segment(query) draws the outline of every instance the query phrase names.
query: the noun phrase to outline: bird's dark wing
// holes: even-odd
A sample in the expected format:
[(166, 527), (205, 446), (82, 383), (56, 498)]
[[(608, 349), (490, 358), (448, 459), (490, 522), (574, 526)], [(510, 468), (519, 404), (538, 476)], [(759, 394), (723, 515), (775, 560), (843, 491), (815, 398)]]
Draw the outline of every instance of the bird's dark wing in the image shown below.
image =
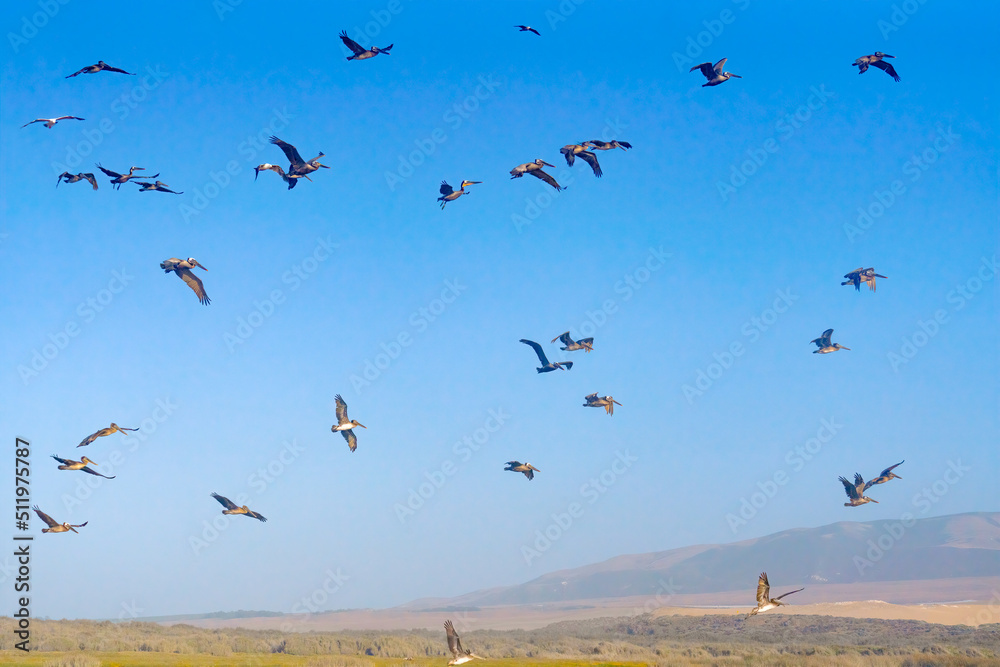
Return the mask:
[(521, 464), (520, 462), (515, 460), (516, 461), (510, 461), (505, 464), (508, 468), (509, 469), (515, 468), (520, 466)]
[(106, 65), (102, 68), (106, 71), (111, 72), (121, 73), (131, 75), (135, 75), (124, 70), (108, 65)]
[(232, 510), (239, 509), (238, 506), (231, 501), (227, 498), (217, 494), (213, 492), (211, 495), (214, 498), (227, 509)]
[(845, 489), (846, 495), (851, 499), (858, 499), (858, 493), (856, 487), (848, 480), (842, 476), (838, 478), (842, 483)]
[(70, 119), (81, 120), (81, 121), (85, 120), (84, 118), (72, 116), (61, 116), (55, 119), (55, 120), (59, 121), (60, 120)]
[(88, 466), (81, 469), (82, 471), (90, 474), (108, 479), (113, 479), (117, 476), (107, 476), (97, 472), (92, 469)]
[(527, 28), (527, 31), (533, 32), (535, 34), (540, 36), (540, 34), (536, 29), (532, 28), (528, 27), (530, 28)]
[(766, 573), (761, 573), (759, 577), (756, 596), (756, 599), (759, 605), (767, 602), (769, 593), (769, 583)]
[(561, 341), (565, 345), (570, 345), (573, 341), (570, 335), (568, 331), (549, 341), (553, 343), (557, 340)]
[(109, 429), (102, 429), (83, 439), (77, 447), (80, 447), (88, 445), (95, 441), (99, 437), (101, 437), (108, 434), (104, 432)]
[(390, 52), (394, 45), (394, 43), (386, 47), (382, 48), (379, 49), (379, 52), (384, 54), (391, 55), (391, 53)]
[(906, 461), (904, 460), (900, 462), (885, 469), (881, 472), (880, 476), (888, 476), (894, 468), (898, 467), (900, 465)]
[(775, 600), (779, 600), (787, 596), (801, 591), (805, 589), (804, 588), (800, 588), (786, 593), (773, 599)]
[(725, 64), (727, 62), (727, 58), (723, 58), (714, 65), (713, 69), (714, 73), (718, 74), (722, 74), (724, 70)]
[(533, 480), (534, 474), (530, 468), (523, 471), (524, 475), (526, 476), (529, 481)]
[(856, 489), (859, 488), (864, 489), (865, 485), (864, 479), (859, 473), (855, 473), (854, 482)]
[(357, 447), (357, 437), (354, 433), (353, 429), (349, 429), (340, 431), (346, 440), (351, 452), (355, 451)]
[(543, 350), (541, 346), (536, 342), (530, 340), (524, 339), (520, 339), (520, 343), (526, 344), (532, 347), (536, 353), (540, 362), (542, 366), (547, 366), (549, 363)]
[(83, 176), (92, 186), (93, 190), (98, 190), (98, 184), (94, 174), (92, 173), (84, 173)]
[(210, 299), (207, 295), (202, 282), (190, 269), (179, 267), (174, 271), (195, 293), (199, 300), (204, 305), (210, 305)]
[(628, 142), (624, 141), (618, 141), (619, 145), (622, 146), (627, 149), (631, 149), (632, 145)]
[(605, 150), (610, 148), (610, 142), (606, 142), (599, 140), (591, 140), (587, 143), (593, 144), (597, 149)]
[(248, 511), (247, 516), (258, 520), (262, 522), (266, 522), (268, 520), (264, 516), (254, 511)]
[(28, 125), (39, 122), (44, 122), (48, 119), (36, 119), (34, 120), (29, 122), (24, 125), (21, 126), (21, 129), (28, 126)]
[(887, 62), (883, 61), (877, 61), (870, 64), (884, 71), (892, 77), (894, 81), (899, 82), (900, 78), (891, 64)]
[(589, 151), (585, 151), (580, 153), (579, 152), (579, 157), (588, 163), (591, 167), (596, 177), (602, 177), (602, 171), (595, 154)]
[(448, 646), (450, 651), (456, 659), (463, 652), (458, 634), (456, 633), (453, 625), (450, 620), (446, 620), (444, 625), (446, 632)]
[(72, 461), (58, 457), (54, 455), (50, 456), (60, 463), (64, 465), (68, 465), (73, 462)]
[(715, 71), (711, 63), (703, 63), (693, 67), (688, 71), (693, 71), (698, 70), (709, 80), (715, 78)]
[(565, 157), (566, 161), (569, 166), (573, 166), (575, 159), (575, 155), (572, 146), (568, 146), (560, 149), (560, 151)]
[(34, 512), (38, 515), (40, 519), (46, 523), (50, 527), (54, 527), (60, 525), (48, 515), (41, 511), (36, 504), (33, 508)]
[(541, 169), (528, 172), (533, 176), (542, 180), (547, 183), (553, 187), (558, 191), (563, 189), (556, 181), (553, 177), (543, 171)]
[(565, 367), (565, 370), (570, 370), (575, 362), (569, 361), (565, 361), (563, 362), (558, 362), (560, 366)]
[(442, 195), (446, 196), (452, 194), (454, 191), (453, 187), (449, 185), (446, 181), (442, 181), (439, 191)]
[(295, 147), (281, 140), (275, 136), (270, 137), (270, 143), (277, 145), (282, 150), (293, 167), (297, 166), (301, 166), (305, 164), (304, 160), (303, 160)]
[(339, 36), (341, 40), (355, 55), (359, 55), (367, 50), (362, 48), (358, 43), (348, 37), (346, 31), (342, 31)]
[(338, 420), (338, 424), (343, 424), (350, 421), (347, 414), (347, 405), (346, 403), (338, 393), (335, 397), (336, 407), (336, 415)]
[(121, 176), (121, 174), (112, 171), (104, 168), (99, 164), (95, 165), (106, 175), (113, 178), (117, 178)]
[(594, 338), (592, 337), (586, 337), (588, 338), (583, 338), (576, 342), (582, 345), (588, 345), (592, 346), (593, 344)]
[(83, 73), (89, 68), (89, 66), (87, 67), (81, 68), (81, 69), (74, 73), (63, 78), (71, 78)]

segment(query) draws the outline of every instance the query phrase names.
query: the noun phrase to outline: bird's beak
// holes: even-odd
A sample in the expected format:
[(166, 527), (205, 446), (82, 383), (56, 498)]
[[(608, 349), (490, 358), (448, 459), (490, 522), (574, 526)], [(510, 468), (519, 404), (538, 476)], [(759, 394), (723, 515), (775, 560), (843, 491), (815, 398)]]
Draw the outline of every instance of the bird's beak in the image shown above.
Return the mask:
[(841, 349), (847, 350), (851, 350), (851, 348), (846, 348), (848, 347), (841, 346)]
[(883, 57), (886, 58), (894, 58), (896, 57), (888, 54), (884, 54), (883, 52)]
[(68, 526), (69, 530), (70, 530), (75, 533), (80, 534), (75, 529), (73, 526)]
[(612, 399), (612, 402), (620, 406), (623, 405), (621, 404), (617, 401)]
[(359, 423), (358, 426), (362, 428), (368, 428), (362, 424)]
[(897, 475), (893, 474), (894, 477), (898, 479), (903, 479), (902, 477)]
[(203, 270), (207, 271), (207, 268), (200, 264), (200, 263), (196, 265), (198, 268), (202, 268)]
[(875, 503), (878, 504), (879, 504), (879, 501), (873, 499), (869, 499), (870, 501)]
[(330, 168), (329, 166), (317, 163), (319, 167), (326, 168)]
[(555, 165), (553, 165), (549, 163), (543, 161), (543, 163), (546, 167), (547, 166), (555, 168)]
[(730, 74), (731, 77), (738, 78), (743, 78), (740, 75)]

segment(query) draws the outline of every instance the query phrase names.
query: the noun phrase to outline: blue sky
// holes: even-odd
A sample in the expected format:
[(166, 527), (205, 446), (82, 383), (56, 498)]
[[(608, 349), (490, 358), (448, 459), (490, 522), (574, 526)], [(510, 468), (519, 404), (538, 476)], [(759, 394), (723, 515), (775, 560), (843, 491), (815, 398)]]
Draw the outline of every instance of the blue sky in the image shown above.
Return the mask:
[[(118, 617), (126, 607), (152, 615), (244, 608), (292, 611), (336, 573), (339, 587), (318, 608), (376, 607), (507, 584), (618, 555), (748, 538), (794, 527), (997, 509), (997, 86), (973, 64), (994, 61), (997, 7), (987, 2), (958, 13), (944, 4), (869, 2), (860, 9), (829, 4), (524, 2), (423, 4), (398, 0), (286, 11), (203, 3), (171, 10), (131, 4), (95, 13), (77, 2), (5, 6), (2, 75), (2, 259), (8, 296), (2, 312), (5, 433), (31, 441), (32, 500), (59, 521), (90, 522), (80, 534), (35, 539), (33, 614), (55, 617)], [(95, 162), (117, 171), (141, 165), (182, 195), (74, 184), (54, 186), (59, 172), (96, 171)], [(289, 192), (274, 173), (252, 174), (257, 163), (287, 164), (271, 133), (331, 166)], [(871, 475), (905, 458), (898, 480), (870, 491), (881, 504), (846, 509), (838, 475)], [(624, 138), (634, 150), (599, 153), (604, 178), (562, 161), (560, 146), (593, 138)], [(158, 262), (190, 255), (204, 263), (208, 308)], [(330, 429), (338, 392), (363, 425), (355, 454)], [(511, 167), (537, 158), (553, 163), (561, 194), (534, 178), (509, 180)], [(350, 63), (336, 35), (343, 28), (366, 46), (395, 44), (391, 55)], [(741, 78), (710, 89), (690, 66), (724, 57)], [(860, 76), (850, 62), (877, 49), (894, 55), (901, 83), (874, 69)], [(575, 361), (572, 371), (539, 375), (523, 337), (542, 342), (551, 357)], [(840, 286), (841, 275), (863, 264), (887, 276), (875, 294)], [(57, 470), (48, 455), (92, 457), (113, 481)], [(566, 330), (595, 337), (594, 353), (562, 353), (547, 341)], [(246, 503), (270, 521), (222, 517), (212, 491)], [(439, 182), (484, 181), (442, 212), (435, 201)], [(143, 430), (76, 449), (79, 440), (111, 422)], [(829, 327), (850, 351), (814, 356), (809, 341)], [(580, 406), (595, 390), (622, 402), (613, 417)], [(99, 59), (134, 73), (63, 77)], [(501, 469), (509, 459), (528, 460), (541, 470), (532, 483)], [(64, 113), (85, 117), (50, 129), (26, 121)], [(93, 583), (77, 592), (61, 587), (67, 570)], [(523, 22), (539, 28), (540, 37), (512, 28)], [(768, 564), (747, 563), (749, 579)]]

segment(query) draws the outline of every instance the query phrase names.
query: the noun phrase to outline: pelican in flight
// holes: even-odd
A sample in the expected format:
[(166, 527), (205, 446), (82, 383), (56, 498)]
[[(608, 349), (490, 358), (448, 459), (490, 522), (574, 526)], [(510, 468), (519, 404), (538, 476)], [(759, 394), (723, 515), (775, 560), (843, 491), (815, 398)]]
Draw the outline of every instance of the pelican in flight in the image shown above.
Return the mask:
[(125, 74), (130, 75), (135, 75), (124, 70), (111, 66), (102, 61), (98, 61), (97, 64), (85, 67), (74, 73), (63, 78), (71, 78), (81, 74), (90, 74), (97, 73), (101, 71), (105, 71)]
[(748, 620), (751, 616), (788, 604), (780, 602), (781, 599), (787, 596), (804, 590), (804, 588), (793, 590), (775, 598), (768, 598), (770, 588), (766, 572), (762, 572), (759, 576), (756, 598), (757, 605), (746, 617)]
[(844, 275), (847, 280), (841, 283), (843, 285), (855, 285), (856, 291), (860, 291), (860, 283), (867, 283), (871, 291), (876, 291), (876, 278), (888, 279), (885, 275), (876, 274), (874, 268), (865, 269), (861, 267)]
[(525, 25), (517, 25), (513, 27), (519, 28), (521, 32), (528, 31), (540, 36), (540, 33), (535, 29), (529, 26)]
[(580, 157), (590, 165), (596, 177), (602, 177), (602, 171), (595, 154), (586, 149), (590, 148), (589, 142), (584, 142), (581, 144), (571, 144), (565, 146), (559, 150), (565, 157), (566, 161), (569, 166), (573, 166), (576, 157)]
[(884, 483), (894, 478), (903, 479), (891, 471), (906, 461), (904, 460), (885, 469), (876, 477), (865, 483), (863, 490), (864, 491), (875, 485)]
[(99, 164), (95, 165), (105, 174), (111, 178), (111, 182), (116, 189), (120, 189), (121, 184), (128, 182), (132, 178), (156, 178), (160, 175), (158, 173), (152, 176), (144, 176), (134, 175), (134, 171), (139, 170), (146, 170), (142, 167), (132, 166), (127, 174), (121, 174), (104, 168)]
[(214, 492), (210, 495), (226, 508), (221, 513), (231, 515), (244, 515), (258, 520), (262, 522), (268, 521), (264, 516), (254, 511), (248, 509), (246, 505), (239, 507), (227, 498)]
[(558, 191), (564, 188), (558, 184), (554, 178), (542, 170), (542, 166), (555, 167), (555, 166), (540, 159), (537, 159), (532, 162), (519, 165), (514, 168), (510, 171), (511, 179), (523, 177), (525, 173), (529, 174), (544, 181), (553, 187)]
[(22, 126), (22, 129), (31, 124), (41, 122), (45, 124), (45, 127), (51, 129), (58, 121), (62, 120), (73, 119), (82, 121), (86, 119), (69, 115), (52, 118), (38, 118)]
[(567, 351), (574, 351), (583, 349), (588, 353), (593, 350), (593, 337), (585, 338), (575, 341), (571, 338), (570, 333), (568, 331), (549, 341), (553, 344), (557, 340), (561, 341), (564, 345), (560, 350)]
[(510, 461), (505, 464), (504, 470), (507, 471), (522, 473), (526, 476), (529, 481), (533, 479), (534, 475), (534, 472), (542, 472), (529, 463), (523, 463), (516, 461)]
[(346, 31), (342, 31), (339, 36), (341, 40), (354, 54), (346, 59), (349, 60), (359, 60), (368, 59), (380, 54), (391, 55), (390, 51), (395, 44), (391, 44), (387, 47), (382, 48), (374, 46), (369, 49), (365, 49), (356, 42), (348, 37)]
[(859, 67), (859, 74), (865, 73), (870, 66), (874, 66), (884, 71), (893, 78), (894, 81), (899, 82), (900, 78), (891, 64), (884, 61), (883, 58), (895, 58), (895, 56), (889, 55), (877, 50), (874, 54), (862, 56), (855, 60), (851, 65)]
[(465, 191), (465, 185), (480, 184), (483, 182), (478, 182), (463, 180), (460, 187), (457, 191), (445, 181), (442, 181), (439, 192), (443, 195), (436, 200), (442, 202), (441, 205), (442, 211), (448, 202), (458, 199), (459, 197), (471, 193)]
[(304, 177), (311, 180), (307, 175), (321, 168), (330, 168), (326, 165), (321, 165), (318, 160), (326, 155), (321, 152), (314, 158), (308, 161), (304, 161), (295, 147), (288, 143), (281, 140), (275, 136), (271, 136), (270, 142), (278, 146), (284, 153), (290, 164), (288, 172), (288, 176), (293, 178)]
[(94, 442), (99, 437), (108, 436), (116, 432), (120, 432), (124, 435), (128, 435), (128, 431), (138, 431), (140, 428), (131, 428), (119, 427), (116, 423), (111, 423), (110, 427), (101, 429), (83, 439), (77, 447), (87, 446)]
[(192, 269), (198, 267), (207, 272), (207, 268), (202, 265), (194, 258), (190, 258), (183, 260), (176, 258), (171, 258), (160, 263), (160, 268), (167, 273), (174, 271), (178, 277), (182, 279), (195, 293), (199, 300), (204, 305), (210, 305), (210, 300), (204, 288), (202, 281), (193, 273)]
[(622, 405), (610, 396), (599, 397), (596, 392), (586, 396), (585, 399), (586, 403), (583, 404), (584, 407), (593, 407), (597, 408), (604, 407), (608, 415), (613, 415), (614, 405)]
[(341, 432), (347, 442), (351, 452), (355, 451), (357, 447), (357, 438), (353, 430), (355, 427), (368, 428), (355, 420), (349, 420), (347, 413), (347, 405), (339, 394), (335, 395), (336, 407), (336, 415), (339, 422), (331, 427), (332, 432)]
[(89, 521), (83, 524), (73, 525), (67, 523), (59, 524), (49, 516), (43, 512), (36, 505), (32, 508), (42, 521), (44, 521), (50, 528), (41, 529), (43, 533), (58, 533), (71, 531), (75, 533), (79, 533), (74, 529), (86, 526)]
[(732, 78), (742, 78), (741, 76), (728, 72), (723, 71), (727, 58), (724, 58), (713, 65), (707, 62), (693, 67), (688, 71), (700, 70), (709, 82), (702, 85), (702, 87), (715, 86), (720, 84)]
[(459, 665), (470, 661), (474, 659), (484, 659), (480, 656), (476, 655), (469, 650), (463, 649), (459, 636), (456, 632), (452, 623), (450, 620), (446, 620), (444, 626), (446, 631), (448, 647), (454, 658), (447, 665)]
[(80, 470), (90, 474), (108, 479), (114, 479), (116, 476), (109, 477), (95, 471), (87, 466), (90, 464), (95, 466), (99, 465), (84, 456), (78, 461), (64, 459), (52, 454), (52, 457), (63, 465), (58, 466), (58, 470)]
[(615, 148), (619, 148), (626, 151), (632, 148), (631, 144), (625, 141), (612, 140), (611, 142), (606, 142), (598, 140), (590, 140), (589, 142), (591, 150), (611, 150)]
[(64, 171), (57, 179), (57, 188), (60, 182), (71, 183), (75, 183), (84, 180), (90, 182), (94, 190), (98, 190), (98, 185), (94, 173), (79, 173), (74, 175)]
[(838, 351), (842, 349), (847, 350), (851, 349), (836, 343), (831, 343), (831, 337), (834, 329), (828, 329), (818, 338), (809, 342), (816, 344), (818, 349), (813, 351), (813, 353), (825, 354)]
[(570, 361), (560, 362), (549, 362), (540, 344), (531, 340), (523, 339), (519, 339), (521, 343), (531, 346), (534, 350), (542, 366), (535, 370), (539, 373), (544, 373), (553, 371), (557, 369), (566, 370), (570, 370), (574, 363)]
[(290, 176), (285, 173), (281, 166), (265, 163), (255, 167), (255, 181), (256, 181), (260, 170), (271, 170), (278, 174), (288, 185), (288, 190), (294, 188), (299, 177), (297, 176)]
[(878, 501), (863, 495), (867, 487), (861, 475), (855, 472), (853, 484), (843, 476), (839, 477), (839, 481), (843, 484), (846, 493), (849, 499), (844, 505), (848, 507), (853, 507), (865, 504), (871, 502), (878, 504)]
[(155, 183), (141, 182), (136, 181), (135, 184), (141, 187), (140, 192), (151, 191), (160, 191), (179, 195), (184, 193), (182, 192), (177, 192), (170, 190), (166, 184), (160, 181), (156, 181)]

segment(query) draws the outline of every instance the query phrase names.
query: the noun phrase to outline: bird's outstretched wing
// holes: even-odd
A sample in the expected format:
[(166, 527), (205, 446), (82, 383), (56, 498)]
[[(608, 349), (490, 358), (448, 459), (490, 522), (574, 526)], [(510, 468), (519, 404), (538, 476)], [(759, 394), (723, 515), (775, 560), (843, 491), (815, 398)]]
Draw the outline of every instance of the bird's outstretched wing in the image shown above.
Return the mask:
[(96, 165), (103, 173), (112, 178), (118, 178), (123, 175), (104, 168), (99, 164)]
[(722, 74), (724, 70), (725, 64), (727, 62), (727, 58), (724, 58), (719, 61), (713, 66), (713, 70), (715, 74)]
[(757, 588), (756, 599), (759, 605), (766, 603), (768, 601), (769, 591), (769, 584), (766, 572), (762, 572), (759, 576), (758, 584)]
[(92, 173), (83, 173), (82, 175), (92, 186), (93, 190), (98, 190), (98, 184), (94, 174)]
[(453, 656), (457, 658), (465, 653), (461, 645), (460, 639), (454, 628), (453, 624), (450, 620), (446, 620), (444, 626), (446, 631), (448, 647)]
[(701, 70), (700, 71), (706, 79), (711, 80), (716, 77), (715, 71), (711, 63), (706, 62), (696, 66), (692, 67), (689, 71)]
[(108, 479), (113, 479), (117, 476), (107, 476), (97, 472), (92, 469), (88, 466), (81, 469), (82, 471), (90, 474)]
[(341, 432), (347, 442), (351, 452), (356, 451), (357, 447), (357, 437), (352, 428), (347, 430), (342, 430)]
[(46, 523), (50, 528), (60, 525), (48, 515), (41, 511), (37, 505), (32, 508), (37, 515), (38, 515), (40, 519)]
[(575, 162), (575, 154), (572, 146), (567, 146), (560, 149), (560, 151), (565, 157), (568, 166), (573, 166)]
[(553, 177), (543, 171), (541, 169), (528, 172), (533, 176), (542, 180), (547, 183), (553, 187), (558, 191), (564, 189), (556, 181)]
[(580, 153), (579, 152), (579, 157), (588, 163), (591, 167), (596, 177), (602, 177), (602, 171), (596, 156), (595, 154), (589, 151), (585, 151)]
[(214, 498), (227, 509), (232, 510), (240, 509), (237, 505), (227, 498), (214, 492), (210, 495)]
[(100, 429), (100, 430), (88, 436), (81, 441), (77, 446), (78, 447), (86, 446), (94, 442), (98, 438), (110, 434), (110, 429)]
[[(568, 346), (574, 342), (571, 337), (568, 331), (551, 340), (550, 342), (554, 343), (558, 340), (562, 342), (564, 345)], [(596, 392), (594, 395), (596, 396)]]
[(775, 601), (780, 600), (785, 597), (794, 593), (800, 592), (800, 591), (804, 590), (804, 587), (802, 588), (787, 592), (778, 597), (774, 598)]
[(296, 148), (292, 145), (279, 139), (275, 136), (271, 136), (270, 141), (271, 143), (277, 145), (284, 153), (292, 166), (292, 167), (305, 165), (305, 163)]
[(50, 456), (60, 463), (64, 465), (68, 465), (73, 462), (73, 461), (61, 458), (57, 456), (53, 455)]
[(442, 195), (446, 196), (452, 194), (454, 191), (453, 187), (449, 185), (446, 181), (442, 181), (439, 191)]
[(262, 522), (266, 522), (268, 520), (264, 516), (254, 511), (251, 510), (247, 512), (246, 516), (256, 519)]
[(809, 342), (816, 344), (818, 348), (822, 348), (827, 347), (831, 345), (831, 340), (833, 329), (828, 329), (818, 338)]
[(362, 47), (355, 41), (348, 37), (346, 31), (342, 31), (339, 36), (341, 40), (355, 55), (359, 55), (365, 52), (367, 50)]
[(845, 492), (849, 499), (858, 499), (858, 492), (856, 486), (843, 476), (840, 476), (839, 479), (842, 483), (844, 487)]
[(346, 403), (338, 393), (335, 397), (336, 407), (336, 415), (338, 420), (338, 424), (343, 424), (350, 421), (347, 414), (347, 405)]
[(190, 269), (179, 267), (174, 271), (195, 293), (199, 300), (204, 305), (210, 305), (210, 299), (207, 295), (202, 282)]
[(887, 476), (897, 467), (906, 461), (904, 460), (900, 462), (885, 469), (881, 472), (880, 476)]
[(542, 366), (547, 366), (549, 362), (540, 344), (536, 342), (526, 339), (519, 339), (521, 343), (531, 346), (534, 350)]
[(884, 71), (892, 77), (894, 81), (899, 82), (900, 78), (891, 64), (887, 62), (879, 60), (874, 62), (870, 64)]

